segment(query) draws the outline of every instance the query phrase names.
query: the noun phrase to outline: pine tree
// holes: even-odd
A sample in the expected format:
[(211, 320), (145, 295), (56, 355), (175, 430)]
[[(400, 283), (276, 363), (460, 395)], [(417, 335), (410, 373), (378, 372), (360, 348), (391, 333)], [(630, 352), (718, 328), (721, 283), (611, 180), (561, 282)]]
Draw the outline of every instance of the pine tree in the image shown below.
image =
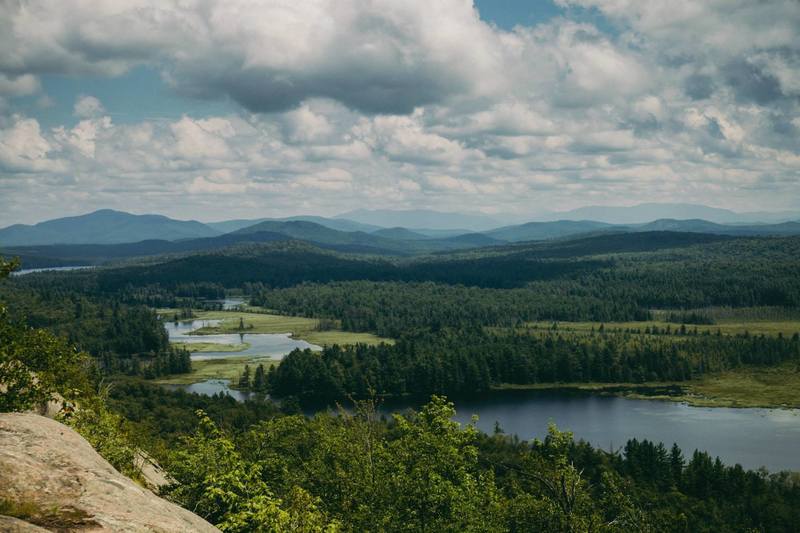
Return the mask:
[(244, 371), (240, 377), (239, 382), (239, 387), (246, 389), (250, 389), (250, 369), (249, 365), (245, 365)]
[(263, 364), (259, 364), (256, 369), (254, 376), (252, 389), (255, 391), (261, 392), (266, 389), (266, 378)]

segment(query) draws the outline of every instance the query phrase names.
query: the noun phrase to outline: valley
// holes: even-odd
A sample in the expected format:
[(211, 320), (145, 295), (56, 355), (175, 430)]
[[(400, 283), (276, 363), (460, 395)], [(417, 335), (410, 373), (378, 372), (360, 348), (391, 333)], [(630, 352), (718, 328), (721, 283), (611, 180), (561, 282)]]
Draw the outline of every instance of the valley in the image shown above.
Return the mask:
[[(212, 229), (231, 232), (211, 237), (107, 244), (51, 244), (3, 249), (20, 256), (22, 265), (85, 261), (93, 268), (30, 271), (0, 283), (9, 321), (4, 335), (53, 335), (50, 346), (75, 346), (37, 371), (43, 376), (78, 355), (83, 361), (46, 379), (84, 403), (115, 419), (120, 441), (134, 442), (173, 468), (184, 463), (190, 439), (213, 439), (212, 449), (234, 449), (249, 468), (268, 468), (251, 438), (270, 443), (298, 465), (313, 464), (313, 475), (328, 475), (328, 446), (417, 446), (417, 440), (468, 439), (480, 460), (475, 475), (492, 472), (508, 503), (515, 476), (507, 467), (488, 467), (492, 461), (548, 461), (548, 443), (564, 442), (560, 457), (594, 470), (586, 497), (603, 498), (603, 476), (618, 476), (634, 486), (637, 505), (657, 505), (668, 515), (679, 511), (645, 480), (656, 478), (695, 504), (730, 510), (729, 500), (695, 492), (692, 479), (720, 481), (740, 474), (765, 485), (780, 502), (793, 501), (791, 480), (798, 469), (795, 450), (800, 434), (800, 281), (797, 275), (800, 235), (755, 235), (692, 221), (693, 231), (674, 231), (674, 224), (642, 224), (642, 231), (604, 223), (543, 222), (465, 233), (447, 229), (378, 227), (348, 219), (305, 219), (219, 222)], [(366, 449), (357, 448), (346, 468), (357, 468)], [(644, 474), (631, 470), (638, 461), (661, 473)], [(323, 463), (311, 463), (306, 453), (322, 453)], [(751, 501), (755, 494), (742, 488), (741, 497)], [(412, 431), (415, 437), (399, 437), (397, 431)], [(303, 485), (318, 491), (309, 477)]]

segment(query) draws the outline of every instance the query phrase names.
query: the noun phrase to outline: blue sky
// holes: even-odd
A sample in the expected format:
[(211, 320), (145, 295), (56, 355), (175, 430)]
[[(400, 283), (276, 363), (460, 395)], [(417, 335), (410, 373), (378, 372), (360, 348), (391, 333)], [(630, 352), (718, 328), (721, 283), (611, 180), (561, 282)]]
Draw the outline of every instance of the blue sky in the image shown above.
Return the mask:
[(693, 202), (745, 211), (800, 209), (800, 4), (792, 0), (743, 1), (565, 0), (534, 2), (513, 0), (466, 1), (310, 0), (301, 4), (274, 0), (253, 4), (209, 0), (206, 10), (191, 2), (142, 0), (94, 2), (27, 0), (0, 5), (0, 214), (0, 226), (107, 207), (199, 219), (302, 214), (333, 214), (364, 206), (508, 213), (520, 217), (590, 205), (629, 205), (642, 202)]

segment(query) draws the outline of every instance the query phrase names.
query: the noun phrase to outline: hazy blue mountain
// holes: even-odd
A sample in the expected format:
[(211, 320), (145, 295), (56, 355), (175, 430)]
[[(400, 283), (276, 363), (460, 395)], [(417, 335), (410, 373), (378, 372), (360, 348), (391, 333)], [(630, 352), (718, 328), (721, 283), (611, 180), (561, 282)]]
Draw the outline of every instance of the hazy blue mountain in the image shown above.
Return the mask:
[(798, 213), (785, 212), (779, 213), (738, 213), (730, 210), (694, 204), (670, 203), (646, 203), (632, 206), (589, 206), (563, 212), (551, 212), (535, 218), (541, 221), (558, 219), (567, 220), (591, 220), (615, 224), (642, 224), (661, 219), (675, 219), (679, 220), (700, 219), (721, 224), (769, 222), (781, 222), (799, 218)]
[(355, 231), (372, 232), (383, 228), (368, 224), (364, 224), (350, 220), (329, 218), (319, 216), (305, 215), (279, 218), (239, 219), (207, 223), (207, 225), (224, 233), (234, 232), (247, 227), (251, 227), (259, 223), (269, 221), (277, 222), (298, 221), (303, 221), (312, 222), (335, 230), (352, 232)]
[(371, 232), (372, 235), (398, 240), (422, 240), (430, 238), (429, 236), (400, 227), (395, 227), (393, 228), (384, 228)]
[(743, 225), (735, 225), (729, 224), (725, 225), (698, 219), (683, 220), (667, 219), (661, 219), (642, 225), (635, 226), (635, 231), (673, 231), (742, 236), (775, 235), (793, 235), (800, 234), (800, 222), (788, 222), (777, 224)]
[(208, 226), (222, 233), (230, 233), (244, 228), (253, 226), (261, 222), (271, 220), (270, 218), (260, 218), (258, 219), (236, 219), (204, 223)]
[(449, 238), (471, 233), (476, 233), (463, 228), (447, 229), (418, 228), (414, 228), (414, 232), (428, 237), (437, 238)]
[(531, 222), (524, 224), (499, 228), (483, 233), (493, 238), (511, 242), (545, 240), (592, 234), (599, 232), (681, 232), (739, 236), (782, 235), (791, 235), (800, 234), (800, 222), (787, 222), (779, 224), (742, 225), (722, 224), (700, 219), (679, 220), (669, 218), (656, 220), (643, 224), (610, 224), (590, 220), (576, 221), (564, 220), (552, 222)]
[(212, 237), (177, 241), (149, 240), (131, 243), (107, 244), (63, 244), (9, 247), (4, 248), (3, 252), (9, 255), (20, 257), (23, 268), (37, 268), (64, 265), (93, 265), (122, 259), (170, 254), (216, 250), (245, 242), (253, 242), (258, 243), (290, 240), (287, 236), (279, 233), (265, 232), (246, 234), (228, 234)]
[(349, 232), (333, 229), (314, 222), (302, 220), (281, 221), (277, 220), (267, 220), (246, 228), (238, 230), (233, 234), (243, 234), (266, 231), (283, 234), (294, 239), (310, 241), (325, 244), (365, 244), (376, 245), (392, 243), (392, 239), (386, 239), (363, 232)]
[(343, 218), (330, 218), (318, 216), (302, 215), (283, 218), (278, 220), (287, 221), (302, 221), (313, 222), (332, 229), (348, 232), (364, 232), (369, 233), (383, 228), (380, 226), (363, 223)]
[(358, 253), (373, 253), (410, 254), (459, 249), (496, 244), (501, 242), (493, 238), (480, 235), (467, 238), (460, 236), (436, 239), (419, 235), (404, 228), (396, 228), (392, 230), (378, 230), (379, 234), (357, 231), (353, 232), (339, 231), (309, 221), (265, 221), (250, 227), (241, 229), (231, 235), (239, 235), (254, 232), (267, 232), (283, 234), (290, 238), (309, 242), (316, 245), (325, 246), (340, 251)]
[(586, 220), (580, 221), (561, 220), (550, 222), (530, 222), (523, 224), (498, 228), (484, 233), (487, 236), (504, 241), (515, 242), (552, 239), (599, 231), (613, 228), (612, 225), (600, 222)]
[(179, 240), (219, 235), (219, 231), (197, 221), (184, 221), (176, 220), (160, 215), (138, 215), (107, 209), (83, 215), (50, 220), (33, 225), (17, 224), (0, 230), (0, 244), (6, 246), (20, 246), (54, 244), (104, 244), (134, 242), (150, 239)]
[(427, 228), (442, 229), (461, 229), (471, 231), (481, 231), (491, 229), (502, 224), (491, 216), (441, 212), (430, 210), (374, 210), (360, 209), (339, 215), (335, 218), (347, 219), (366, 224), (370, 224), (383, 227), (401, 227), (414, 230)]

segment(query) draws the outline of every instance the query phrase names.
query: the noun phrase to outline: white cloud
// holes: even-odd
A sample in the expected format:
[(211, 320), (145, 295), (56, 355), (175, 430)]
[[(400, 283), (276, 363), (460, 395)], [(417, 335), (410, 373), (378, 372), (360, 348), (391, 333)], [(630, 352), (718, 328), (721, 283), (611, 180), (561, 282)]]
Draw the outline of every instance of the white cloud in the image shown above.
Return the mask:
[(37, 120), (16, 116), (11, 127), (5, 130), (0, 130), (0, 167), (3, 171), (12, 173), (21, 172), (57, 172), (62, 170), (62, 166), (58, 160), (50, 159), (48, 155), (53, 151), (53, 145), (43, 137)]
[(112, 127), (111, 119), (108, 116), (97, 119), (89, 119), (80, 121), (76, 126), (67, 131), (64, 127), (55, 128), (54, 132), (54, 136), (63, 145), (73, 147), (84, 156), (93, 159), (95, 155), (96, 142), (98, 134), (101, 130), (106, 130)]
[(207, 159), (227, 159), (232, 157), (232, 153), (225, 139), (233, 135), (233, 128), (227, 120), (219, 118), (214, 118), (203, 120), (194, 120), (185, 116), (181, 120), (170, 125), (175, 141), (175, 151), (177, 155), (188, 161)]
[[(506, 31), (484, 23), (470, 1), (311, 0), (304, 2), (101, 0), (93, 2), (25, 0), (0, 4), (0, 160), (1, 212), (9, 223), (55, 210), (70, 200), (126, 208), (132, 198), (146, 198), (152, 210), (197, 217), (196, 208), (212, 217), (310, 212), (333, 213), (366, 205), (523, 213), (588, 204), (665, 200), (703, 202), (749, 210), (800, 206), (800, 11), (795, 0), (683, 0), (667, 3), (654, 0), (560, 0), (598, 10), (615, 30), (569, 19), (570, 11), (543, 24)], [(88, 84), (74, 107), (75, 121), (51, 128), (20, 114), (19, 101), (41, 95), (40, 74), (118, 76), (140, 63), (156, 68), (178, 94), (236, 100), (242, 107), (226, 116), (188, 115), (166, 121), (127, 117), (113, 123)], [(236, 215), (212, 201), (221, 193), (235, 198)], [(39, 210), (22, 208), (35, 197)]]
[(105, 110), (101, 102), (94, 96), (85, 95), (78, 98), (74, 106), (73, 114), (77, 117), (84, 119), (95, 118), (104, 114)]

